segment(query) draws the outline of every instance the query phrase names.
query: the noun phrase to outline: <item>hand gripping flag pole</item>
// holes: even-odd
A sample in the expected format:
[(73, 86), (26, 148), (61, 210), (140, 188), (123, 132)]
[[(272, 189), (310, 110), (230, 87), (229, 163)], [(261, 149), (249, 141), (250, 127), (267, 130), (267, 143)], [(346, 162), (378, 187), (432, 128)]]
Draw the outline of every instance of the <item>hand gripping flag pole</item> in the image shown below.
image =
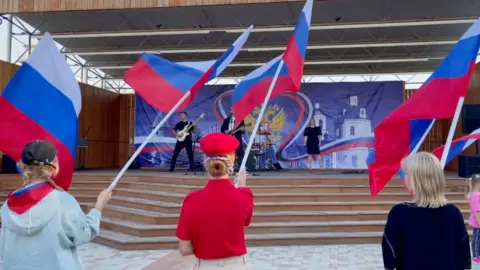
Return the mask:
[(113, 189), (116, 185), (120, 179), (130, 166), (136, 158), (141, 152), (147, 144), (151, 139), (166, 122), (171, 116), (183, 103), (191, 94), (190, 90), (184, 94), (184, 95), (171, 109), (152, 131), (137, 149), (127, 162), (122, 169), (117, 175), (109, 187), (109, 189)]

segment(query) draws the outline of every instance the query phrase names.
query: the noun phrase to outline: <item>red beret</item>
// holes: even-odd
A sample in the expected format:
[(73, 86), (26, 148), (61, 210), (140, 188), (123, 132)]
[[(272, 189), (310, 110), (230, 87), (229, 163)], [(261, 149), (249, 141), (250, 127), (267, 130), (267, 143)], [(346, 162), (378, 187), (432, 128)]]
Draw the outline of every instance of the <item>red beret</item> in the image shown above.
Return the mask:
[(214, 132), (207, 135), (200, 140), (200, 146), (205, 155), (210, 156), (221, 156), (235, 152), (236, 148), (240, 145), (239, 144), (238, 140), (233, 136), (218, 132)]

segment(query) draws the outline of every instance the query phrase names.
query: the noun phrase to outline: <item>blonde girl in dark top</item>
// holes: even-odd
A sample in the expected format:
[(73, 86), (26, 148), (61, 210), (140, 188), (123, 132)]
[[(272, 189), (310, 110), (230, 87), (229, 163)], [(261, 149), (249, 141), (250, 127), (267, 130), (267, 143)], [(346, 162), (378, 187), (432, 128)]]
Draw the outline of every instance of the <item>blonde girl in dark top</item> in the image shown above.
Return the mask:
[(413, 195), (413, 202), (403, 203), (397, 205), (392, 208), (389, 214), (383, 237), (382, 245), (383, 257), (385, 269), (412, 270), (460, 270), (471, 269), (471, 263), (469, 239), (463, 217), (459, 209), (455, 206), (448, 203), (445, 197), (445, 182), (443, 169), (437, 157), (429, 153), (421, 152), (405, 158), (401, 164), (406, 176), (405, 181), (407, 187)]

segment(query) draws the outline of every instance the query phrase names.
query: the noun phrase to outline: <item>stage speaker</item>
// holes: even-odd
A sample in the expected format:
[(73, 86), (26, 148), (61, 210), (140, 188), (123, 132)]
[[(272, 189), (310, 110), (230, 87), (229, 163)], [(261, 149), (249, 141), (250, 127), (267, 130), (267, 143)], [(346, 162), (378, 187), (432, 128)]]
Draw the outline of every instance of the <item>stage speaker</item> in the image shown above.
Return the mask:
[(480, 105), (478, 104), (467, 104), (463, 105), (462, 113), (463, 117), (462, 116), (463, 121), (462, 130), (464, 134), (469, 134), (480, 127)]
[(16, 161), (15, 161), (8, 156), (7, 155), (3, 155), (2, 160), (2, 174), (16, 174), (18, 173)]
[(480, 156), (469, 156), (461, 155), (459, 156), (459, 160), (458, 175), (461, 177), (466, 178), (470, 177), (475, 174), (480, 174)]

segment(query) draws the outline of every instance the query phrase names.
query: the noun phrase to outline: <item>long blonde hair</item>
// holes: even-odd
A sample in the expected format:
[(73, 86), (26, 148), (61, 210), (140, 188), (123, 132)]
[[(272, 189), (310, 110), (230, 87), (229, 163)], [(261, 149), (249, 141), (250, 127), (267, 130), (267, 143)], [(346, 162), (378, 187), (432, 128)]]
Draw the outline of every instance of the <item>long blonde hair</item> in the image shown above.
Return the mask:
[(445, 179), (443, 169), (441, 164), (437, 157), (430, 153), (424, 152), (420, 152), (413, 155), (411, 155), (403, 159), (401, 165), (407, 177), (408, 183), (413, 194), (413, 200), (416, 205), (420, 207), (433, 208), (437, 208), (447, 205), (447, 200), (445, 197)]
[(31, 184), (33, 180), (42, 179), (56, 189), (61, 191), (65, 191), (55, 183), (51, 178), (52, 175), (55, 170), (55, 168), (50, 165), (27, 165), (22, 163), (21, 166), (22, 166), (23, 174), (23, 186), (27, 186)]
[(480, 175), (478, 174), (474, 174), (476, 175), (473, 175), (469, 178), (466, 181), (466, 190), (465, 195), (469, 200), (470, 195), (474, 188), (476, 188), (480, 183)]

